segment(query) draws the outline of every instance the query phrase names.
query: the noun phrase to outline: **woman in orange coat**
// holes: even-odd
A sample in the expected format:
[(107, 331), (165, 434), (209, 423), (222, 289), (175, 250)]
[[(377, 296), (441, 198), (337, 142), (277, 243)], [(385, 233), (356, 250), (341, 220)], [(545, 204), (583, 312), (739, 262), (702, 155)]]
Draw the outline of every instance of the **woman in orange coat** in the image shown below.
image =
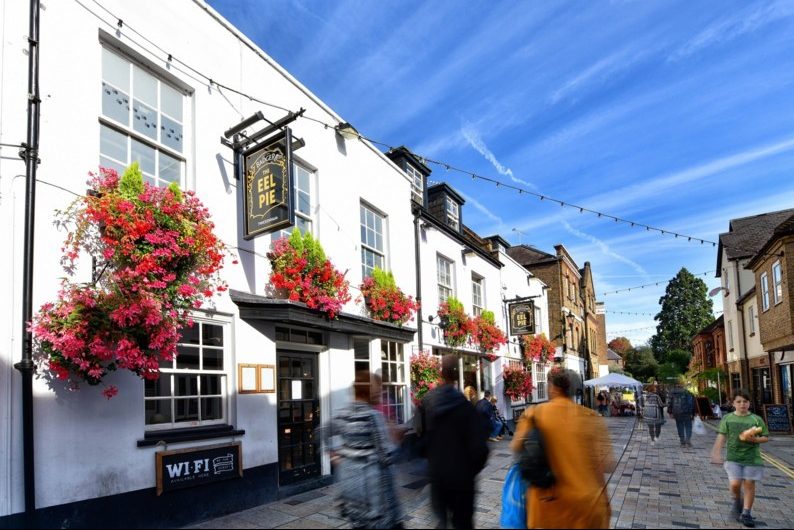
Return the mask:
[(571, 398), (572, 391), (580, 385), (578, 375), (570, 370), (555, 368), (548, 375), (549, 402), (529, 409), (520, 418), (511, 446), (514, 452), (521, 452), (522, 441), (532, 426), (537, 425), (542, 433), (546, 455), (555, 478), (555, 485), (546, 489), (530, 487), (527, 493), (527, 528), (609, 528), (610, 510), (603, 473), (613, 467), (612, 449), (606, 424), (594, 411), (575, 404)]

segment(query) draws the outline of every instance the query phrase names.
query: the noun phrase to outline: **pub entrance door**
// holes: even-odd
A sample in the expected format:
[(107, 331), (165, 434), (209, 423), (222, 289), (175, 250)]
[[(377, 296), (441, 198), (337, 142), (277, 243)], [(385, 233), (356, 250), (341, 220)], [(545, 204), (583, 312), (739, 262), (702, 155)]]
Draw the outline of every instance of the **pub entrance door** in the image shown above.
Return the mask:
[(279, 485), (285, 485), (321, 475), (321, 445), (317, 429), (320, 424), (319, 378), (317, 371), (317, 354), (279, 350), (277, 354), (278, 366), (278, 440), (279, 462)]

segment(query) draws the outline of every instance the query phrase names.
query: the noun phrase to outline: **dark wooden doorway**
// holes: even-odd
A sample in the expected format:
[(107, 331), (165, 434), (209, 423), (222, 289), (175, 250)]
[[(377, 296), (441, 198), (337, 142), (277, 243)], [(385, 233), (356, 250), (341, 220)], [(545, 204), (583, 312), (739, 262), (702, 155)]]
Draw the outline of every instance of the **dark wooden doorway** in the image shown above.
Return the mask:
[(278, 440), (279, 462), (279, 484), (285, 485), (321, 475), (320, 441), (317, 429), (320, 423), (319, 380), (317, 354), (279, 350), (277, 354), (278, 364)]

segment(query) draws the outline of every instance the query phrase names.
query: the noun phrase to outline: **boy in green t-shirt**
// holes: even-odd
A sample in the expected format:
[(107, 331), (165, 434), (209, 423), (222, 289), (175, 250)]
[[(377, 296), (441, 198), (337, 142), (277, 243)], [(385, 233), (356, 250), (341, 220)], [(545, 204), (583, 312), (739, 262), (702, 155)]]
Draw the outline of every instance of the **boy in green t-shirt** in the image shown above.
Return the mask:
[[(744, 526), (753, 528), (755, 524), (751, 511), (755, 495), (755, 482), (763, 479), (764, 469), (759, 444), (769, 442), (767, 427), (762, 418), (749, 412), (750, 398), (746, 391), (736, 390), (733, 396), (735, 411), (723, 417), (719, 426), (718, 435), (712, 450), (711, 461), (715, 464), (723, 463), (721, 450), (727, 438), (727, 457), (724, 463), (724, 467), (728, 474), (730, 491), (733, 497), (733, 513)], [(744, 499), (742, 503), (742, 488), (744, 493)]]

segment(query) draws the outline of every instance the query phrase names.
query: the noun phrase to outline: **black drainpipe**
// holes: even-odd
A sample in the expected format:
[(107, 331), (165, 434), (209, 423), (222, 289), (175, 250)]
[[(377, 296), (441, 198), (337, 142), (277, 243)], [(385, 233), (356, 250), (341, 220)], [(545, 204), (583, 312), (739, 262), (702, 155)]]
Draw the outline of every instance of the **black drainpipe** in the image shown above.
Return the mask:
[(423, 314), (422, 307), (421, 274), (420, 244), (419, 210), (415, 205), (413, 209), (414, 219), (415, 253), (416, 279), (416, 300), (418, 304), (417, 314), (418, 330), (418, 345), (420, 353), (423, 349)]
[(32, 337), (27, 325), (32, 317), (32, 300), (33, 274), (36, 174), (38, 159), (40, 112), (39, 73), (39, 24), (40, 4), (39, 0), (30, 0), (29, 53), (27, 124), (27, 139), (21, 154), (26, 164), (26, 195), (24, 252), (23, 256), (22, 337), (22, 360), (13, 366), (21, 372), (22, 382), (23, 457), (25, 511), (28, 515), (35, 510), (34, 439), (33, 404), (33, 384), (34, 364), (32, 358)]

